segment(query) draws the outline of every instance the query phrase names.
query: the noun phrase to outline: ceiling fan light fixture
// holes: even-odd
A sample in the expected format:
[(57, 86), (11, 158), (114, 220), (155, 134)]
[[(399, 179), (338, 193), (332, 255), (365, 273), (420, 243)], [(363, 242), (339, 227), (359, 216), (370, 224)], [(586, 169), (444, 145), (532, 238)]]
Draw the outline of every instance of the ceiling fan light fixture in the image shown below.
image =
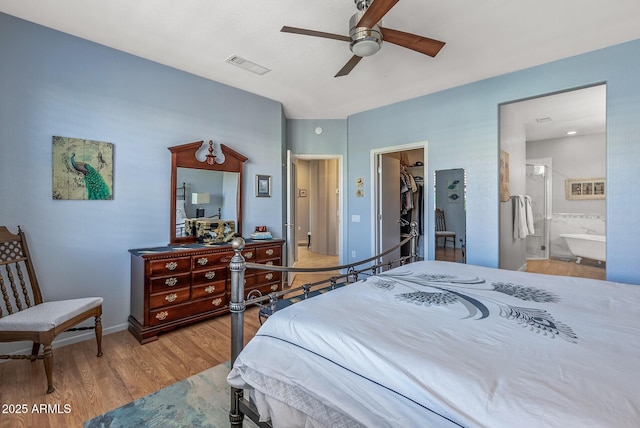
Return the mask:
[(380, 29), (380, 22), (371, 28), (363, 27), (356, 27), (364, 12), (358, 12), (351, 17), (349, 25), (350, 29), (349, 34), (351, 39), (350, 48), (353, 54), (362, 57), (371, 56), (380, 50), (383, 39), (382, 32)]

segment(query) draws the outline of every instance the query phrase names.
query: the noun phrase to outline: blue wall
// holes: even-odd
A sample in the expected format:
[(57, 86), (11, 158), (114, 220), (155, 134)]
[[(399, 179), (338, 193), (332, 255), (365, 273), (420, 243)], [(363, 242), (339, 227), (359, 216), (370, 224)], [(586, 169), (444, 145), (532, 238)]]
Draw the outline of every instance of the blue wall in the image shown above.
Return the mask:
[[(254, 174), (273, 175), (273, 189), (283, 189), (283, 161), (287, 145), (297, 154), (343, 154), (344, 158), (345, 255), (356, 251), (359, 259), (371, 254), (371, 188), (365, 189), (365, 198), (355, 198), (355, 177), (370, 177), (370, 150), (428, 140), (427, 212), (433, 212), (433, 170), (465, 168), (467, 172), (467, 235), (468, 263), (498, 266), (498, 104), (601, 82), (607, 83), (608, 122), (607, 137), (607, 218), (608, 250), (607, 275), (610, 280), (640, 283), (640, 272), (635, 241), (640, 234), (636, 208), (640, 205), (640, 192), (636, 188), (640, 150), (640, 40), (356, 114), (345, 120), (285, 120), (280, 103), (145, 60), (2, 14), (0, 16), (0, 224), (25, 226), (46, 298), (100, 295), (105, 297), (104, 325), (107, 329), (124, 327), (129, 311), (129, 248), (166, 244), (169, 232), (170, 158), (167, 147), (203, 139), (225, 144), (249, 157), (245, 170), (244, 227), (247, 232), (258, 224), (267, 224), (277, 237), (282, 235), (283, 192), (273, 192), (272, 198), (254, 198)], [(53, 201), (51, 195), (51, 138), (53, 134), (115, 143), (114, 201)], [(317, 125), (325, 130), (319, 137), (312, 132)], [(353, 214), (360, 215), (361, 223), (350, 223)], [(427, 248), (433, 249), (433, 237), (430, 233)]]
[[(369, 177), (369, 163), (361, 161), (368, 158), (371, 149), (428, 140), (428, 184), (425, 188), (430, 189), (427, 212), (433, 212), (433, 170), (465, 168), (467, 172), (467, 241), (468, 263), (497, 267), (499, 242), (498, 211), (498, 152), (499, 138), (498, 108), (501, 103), (606, 82), (607, 89), (607, 279), (640, 284), (640, 265), (635, 242), (640, 234), (640, 224), (637, 220), (637, 208), (640, 204), (640, 192), (634, 185), (640, 176), (638, 165), (640, 157), (640, 54), (640, 40), (631, 42), (425, 96), (354, 115), (348, 119), (348, 142), (347, 195), (355, 191), (355, 177)], [(370, 190), (364, 198), (349, 198), (347, 218), (354, 214), (361, 214), (361, 222), (348, 224), (348, 253), (355, 249), (358, 254), (369, 254), (371, 246)], [(434, 250), (434, 237), (429, 234), (429, 252)], [(427, 230), (434, 230), (432, 217)]]
[[(272, 175), (275, 190), (282, 184), (280, 155), (284, 142), (284, 117), (280, 103), (5, 15), (0, 13), (0, 223), (15, 231), (18, 224), (25, 229), (35, 261), (38, 276), (47, 299), (99, 295), (105, 297), (103, 323), (106, 329), (125, 327), (129, 311), (130, 263), (128, 249), (168, 243), (170, 206), (170, 153), (168, 147), (200, 140), (222, 143), (249, 157), (244, 169), (244, 230), (252, 230), (257, 224), (267, 224), (277, 237), (281, 235), (282, 225), (278, 215), (266, 216), (260, 213), (279, 213), (282, 205), (281, 194), (275, 191), (271, 198), (254, 198), (254, 177), (256, 173)], [(52, 139), (54, 135), (110, 142), (115, 146), (114, 197), (113, 201), (64, 201), (52, 199)]]

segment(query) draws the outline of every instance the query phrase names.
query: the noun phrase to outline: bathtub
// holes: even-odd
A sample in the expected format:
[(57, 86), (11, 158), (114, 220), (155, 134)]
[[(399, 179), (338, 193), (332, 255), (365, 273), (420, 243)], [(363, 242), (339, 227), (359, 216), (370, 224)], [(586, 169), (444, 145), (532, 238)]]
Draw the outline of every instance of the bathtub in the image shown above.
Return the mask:
[(602, 235), (576, 234), (560, 234), (559, 236), (565, 240), (572, 254), (578, 258), (577, 262), (579, 263), (583, 257), (604, 262), (606, 261), (606, 237)]

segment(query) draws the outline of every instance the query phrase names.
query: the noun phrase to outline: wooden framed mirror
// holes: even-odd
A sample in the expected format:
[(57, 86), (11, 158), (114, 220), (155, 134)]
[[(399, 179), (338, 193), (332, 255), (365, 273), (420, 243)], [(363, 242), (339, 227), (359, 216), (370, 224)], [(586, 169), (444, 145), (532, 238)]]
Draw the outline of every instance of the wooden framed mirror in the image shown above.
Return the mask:
[(222, 144), (215, 148), (211, 140), (208, 144), (201, 141), (167, 148), (172, 152), (171, 178), (170, 245), (196, 242), (196, 237), (192, 235), (188, 236), (184, 233), (184, 219), (197, 217), (196, 210), (204, 210), (199, 213), (200, 217), (235, 221), (237, 234), (242, 235), (242, 178), (243, 164), (248, 158)]

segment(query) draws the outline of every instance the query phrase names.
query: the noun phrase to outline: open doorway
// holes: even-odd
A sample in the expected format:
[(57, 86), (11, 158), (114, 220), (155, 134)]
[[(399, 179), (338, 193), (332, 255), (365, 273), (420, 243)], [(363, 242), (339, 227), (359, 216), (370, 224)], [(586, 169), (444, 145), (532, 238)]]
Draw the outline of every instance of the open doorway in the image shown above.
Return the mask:
[[(506, 104), (500, 106), (500, 153), (501, 165), (507, 165), (505, 173), (501, 172), (500, 219), (500, 268), (522, 270), (561, 275), (580, 276), (602, 279), (606, 277), (606, 84), (593, 86)], [(517, 207), (523, 200), (528, 212), (530, 227), (518, 228), (522, 223)], [(575, 238), (584, 242), (571, 242)]]
[(296, 187), (293, 193), (295, 208), (295, 223), (293, 240), (295, 247), (295, 267), (313, 267), (338, 265), (342, 251), (342, 173), (342, 155), (295, 155), (295, 179)]
[[(371, 223), (373, 228), (372, 254), (378, 254), (396, 245), (405, 238), (410, 230), (409, 223), (413, 221), (417, 222), (419, 235), (418, 246), (418, 258), (425, 258), (426, 247), (425, 232), (428, 217), (425, 213), (427, 190), (425, 186), (425, 176), (427, 169), (427, 142), (422, 142), (371, 150), (371, 179), (374, 189), (372, 200), (372, 219)], [(408, 246), (387, 255), (383, 262), (396, 259), (403, 255), (408, 255)], [(402, 189), (409, 186), (413, 187), (410, 192), (403, 193)], [(408, 205), (408, 198), (412, 199)]]

